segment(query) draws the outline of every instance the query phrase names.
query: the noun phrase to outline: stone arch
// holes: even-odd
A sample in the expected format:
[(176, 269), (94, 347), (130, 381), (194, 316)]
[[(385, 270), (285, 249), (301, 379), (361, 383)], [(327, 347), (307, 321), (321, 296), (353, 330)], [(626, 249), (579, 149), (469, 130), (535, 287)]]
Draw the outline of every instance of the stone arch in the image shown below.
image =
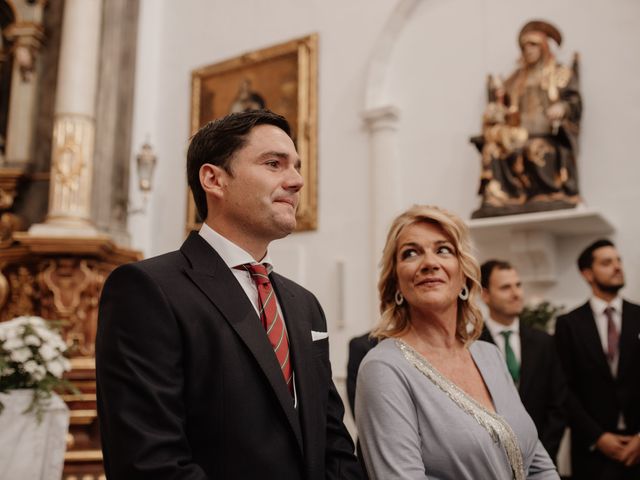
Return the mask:
[(397, 39), (410, 19), (415, 9), (424, 0), (400, 0), (390, 16), (372, 50), (372, 54), (369, 62), (365, 82), (364, 112), (390, 105), (387, 88), (387, 75), (390, 61)]
[(388, 77), (389, 66), (397, 40), (411, 18), (413, 13), (422, 0), (400, 0), (391, 14), (373, 47), (366, 74), (364, 88), (364, 105), (362, 116), (369, 134), (370, 148), (369, 152), (371, 205), (371, 250), (373, 254), (371, 261), (373, 272), (372, 278), (376, 278), (376, 268), (386, 235), (386, 231), (391, 220), (404, 207), (403, 200), (401, 173), (402, 165), (397, 150), (397, 129), (400, 112), (393, 99), (389, 98)]

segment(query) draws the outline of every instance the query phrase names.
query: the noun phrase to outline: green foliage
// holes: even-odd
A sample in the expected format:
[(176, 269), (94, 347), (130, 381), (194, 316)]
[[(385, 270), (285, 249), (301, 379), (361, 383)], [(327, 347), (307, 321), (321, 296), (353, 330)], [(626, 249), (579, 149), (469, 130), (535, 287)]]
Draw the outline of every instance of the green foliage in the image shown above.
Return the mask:
[(535, 305), (526, 305), (519, 317), (522, 324), (544, 331), (548, 331), (549, 322), (560, 313), (561, 313), (564, 307), (562, 305), (558, 306), (554, 305), (547, 301), (543, 301)]

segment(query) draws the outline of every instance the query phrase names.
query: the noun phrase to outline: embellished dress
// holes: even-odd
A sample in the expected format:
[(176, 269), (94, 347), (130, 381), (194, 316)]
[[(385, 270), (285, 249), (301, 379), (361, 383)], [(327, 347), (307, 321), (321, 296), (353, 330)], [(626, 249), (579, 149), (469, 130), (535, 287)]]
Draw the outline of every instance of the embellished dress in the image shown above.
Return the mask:
[(359, 369), (356, 394), (356, 422), (364, 459), (370, 478), (384, 480), (400, 479), (405, 480), (485, 480), (560, 479), (554, 465), (538, 439), (535, 425), (524, 408), (497, 346), (481, 341), (474, 342), (469, 348), (472, 357), (482, 376), (492, 398), (497, 413), (489, 411), (442, 375), (422, 356), (403, 341), (395, 339), (385, 339), (365, 357)]

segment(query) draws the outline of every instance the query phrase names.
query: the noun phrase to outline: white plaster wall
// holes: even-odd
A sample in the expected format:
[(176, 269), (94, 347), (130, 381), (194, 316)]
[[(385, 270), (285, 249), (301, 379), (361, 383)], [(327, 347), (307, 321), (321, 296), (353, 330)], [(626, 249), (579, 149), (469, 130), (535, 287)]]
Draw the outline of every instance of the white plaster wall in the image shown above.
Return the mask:
[[(475, 194), (480, 170), (479, 156), (467, 138), (480, 132), (480, 121), (485, 102), (484, 78), (488, 72), (506, 75), (515, 68), (519, 52), (516, 39), (522, 25), (532, 18), (547, 19), (559, 27), (564, 35), (563, 47), (555, 50), (558, 60), (569, 65), (576, 50), (580, 54), (581, 87), (584, 103), (579, 170), (581, 190), (586, 205), (600, 210), (618, 229), (613, 238), (622, 253), (627, 275), (626, 297), (636, 301), (640, 300), (640, 251), (637, 246), (640, 224), (635, 209), (640, 199), (640, 168), (636, 138), (640, 125), (640, 56), (636, 51), (640, 41), (640, 3), (630, 0), (612, 2), (569, 0), (559, 2), (548, 0), (533, 2), (497, 0), (474, 1), (466, 0), (435, 1), (423, 0), (399, 38), (389, 68), (388, 99), (402, 110), (398, 138), (406, 204), (433, 203), (445, 206), (467, 218), (479, 204)], [(596, 238), (591, 236), (577, 236), (558, 240), (559, 279), (554, 286), (529, 285), (529, 293), (552, 300), (571, 308), (584, 301), (589, 292), (574, 264), (580, 250)]]
[[(272, 245), (276, 268), (313, 291), (325, 308), (332, 340), (332, 360), (336, 377), (344, 377), (347, 359), (346, 346), (348, 339), (365, 332), (374, 321), (369, 243), (368, 139), (360, 118), (365, 71), (373, 43), (394, 6), (393, 2), (318, 0), (301, 2), (290, 0), (232, 2), (143, 0), (142, 4), (135, 101), (133, 155), (148, 135), (159, 159), (148, 214), (133, 216), (130, 222), (132, 245), (150, 256), (178, 248), (183, 240), (186, 205), (185, 157), (190, 131), (190, 74), (193, 69), (250, 51), (319, 32), (319, 169), (319, 229), (313, 232), (295, 234)], [(344, 294), (348, 299), (342, 309), (337, 301), (340, 296), (338, 275), (340, 261), (344, 266)], [(132, 184), (132, 197), (137, 198), (136, 186)], [(337, 328), (341, 320), (345, 328)]]
[[(370, 181), (368, 135), (361, 122), (368, 61), (390, 15), (399, 3), (388, 0), (274, 0), (270, 1), (142, 0), (134, 124), (134, 151), (148, 135), (160, 159), (148, 214), (131, 218), (132, 244), (149, 256), (177, 248), (183, 240), (186, 203), (185, 156), (190, 127), (190, 70), (252, 50), (319, 32), (319, 230), (294, 235), (272, 246), (280, 270), (314, 291), (326, 310), (331, 337), (334, 374), (339, 378), (345, 374), (347, 340), (369, 328), (375, 318), (370, 227)], [(388, 167), (401, 169), (406, 207), (415, 202), (436, 203), (468, 217), (478, 204), (476, 196), (480, 160), (467, 138), (479, 131), (484, 101), (485, 74), (511, 72), (518, 54), (516, 36), (521, 25), (532, 17), (550, 19), (562, 29), (566, 40), (557, 57), (567, 62), (575, 49), (582, 54), (582, 90), (585, 104), (580, 169), (582, 193), (588, 205), (601, 209), (617, 226), (617, 239), (626, 264), (628, 283), (625, 296), (640, 302), (640, 251), (637, 247), (640, 225), (635, 209), (640, 202), (640, 165), (636, 138), (640, 128), (640, 59), (640, 3), (635, 0), (578, 0), (526, 2), (522, 0), (421, 0), (393, 48), (388, 70), (386, 97), (400, 109), (399, 162)], [(534, 292), (571, 307), (585, 299), (588, 293), (573, 264), (577, 253), (592, 238), (578, 237), (560, 241), (559, 283)], [(345, 264), (344, 307), (339, 306), (338, 262)]]

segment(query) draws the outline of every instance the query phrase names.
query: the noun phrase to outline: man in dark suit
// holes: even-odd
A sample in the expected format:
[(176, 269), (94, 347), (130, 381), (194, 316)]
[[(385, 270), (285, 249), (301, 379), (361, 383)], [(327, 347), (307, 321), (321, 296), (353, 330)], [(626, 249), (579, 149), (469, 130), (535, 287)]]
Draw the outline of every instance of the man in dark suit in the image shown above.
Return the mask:
[(554, 462), (566, 424), (563, 407), (566, 396), (566, 385), (555, 349), (552, 337), (544, 332), (520, 323), (519, 316), (524, 308), (522, 284), (517, 271), (506, 261), (489, 260), (481, 266), (482, 297), (489, 311), (480, 339), (496, 344), (503, 354), (509, 370), (517, 386), (522, 402), (535, 424), (541, 441)]
[[(355, 420), (355, 396), (358, 370), (361, 363), (368, 352), (378, 344), (378, 339), (371, 338), (369, 333), (352, 338), (349, 343), (349, 347), (346, 384), (348, 400), (352, 415)], [(368, 473), (364, 464), (361, 449), (358, 441), (356, 447), (357, 456), (360, 461), (364, 474), (365, 479), (369, 478)]]
[(347, 392), (348, 400), (352, 414), (355, 416), (355, 398), (357, 375), (360, 364), (368, 352), (377, 345), (378, 341), (379, 340), (371, 338), (369, 333), (351, 339), (349, 343), (349, 349), (347, 371)]
[(583, 277), (591, 288), (592, 296), (588, 302), (558, 319), (556, 329), (556, 341), (569, 386), (568, 408), (572, 439), (571, 447), (573, 478), (599, 480), (640, 479), (640, 307), (620, 298), (619, 291), (624, 285), (624, 275), (620, 256), (612, 242), (603, 238), (593, 243), (582, 252), (578, 259), (578, 266)]
[(117, 480), (152, 479), (254, 479), (293, 480), (356, 479), (362, 475), (353, 453), (354, 447), (342, 420), (345, 411), (332, 381), (326, 321), (318, 301), (309, 291), (272, 271), (267, 248), (271, 241), (288, 235), (296, 226), (295, 212), (303, 182), (299, 172), (300, 163), (286, 119), (267, 110), (232, 114), (206, 125), (193, 136), (187, 156), (187, 176), (200, 216), (205, 220), (200, 232), (192, 232), (178, 251), (115, 269), (105, 284), (101, 300), (96, 351), (99, 413), (106, 477)]

